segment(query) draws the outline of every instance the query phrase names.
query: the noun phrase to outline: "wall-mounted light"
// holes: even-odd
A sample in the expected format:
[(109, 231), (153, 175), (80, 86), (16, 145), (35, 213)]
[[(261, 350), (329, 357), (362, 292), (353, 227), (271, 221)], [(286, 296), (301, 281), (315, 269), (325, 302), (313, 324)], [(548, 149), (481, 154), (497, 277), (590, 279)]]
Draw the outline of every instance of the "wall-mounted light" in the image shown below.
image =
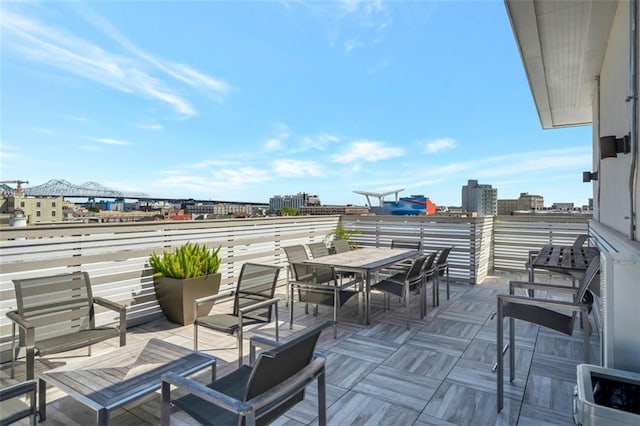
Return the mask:
[(610, 158), (616, 158), (618, 153), (623, 153), (625, 154), (630, 153), (630, 139), (629, 135), (625, 135), (624, 137), (620, 138), (616, 138), (616, 136), (605, 136), (600, 138), (600, 158), (603, 159)]
[(593, 181), (597, 181), (598, 179), (598, 172), (592, 172), (586, 171), (584, 172), (583, 173), (583, 182), (587, 183)]

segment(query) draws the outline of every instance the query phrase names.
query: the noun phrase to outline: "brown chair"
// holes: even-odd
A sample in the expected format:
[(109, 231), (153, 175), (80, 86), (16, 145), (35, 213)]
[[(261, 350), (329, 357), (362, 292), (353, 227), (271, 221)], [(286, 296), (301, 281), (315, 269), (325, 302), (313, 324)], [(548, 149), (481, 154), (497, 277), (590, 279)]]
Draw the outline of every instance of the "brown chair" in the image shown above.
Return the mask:
[(275, 336), (278, 341), (278, 315), (277, 304), (279, 300), (274, 294), (280, 268), (276, 266), (251, 263), (244, 263), (235, 289), (219, 293), (215, 295), (194, 300), (194, 311), (197, 315), (199, 304), (215, 301), (225, 298), (233, 297), (234, 302), (232, 312), (227, 314), (214, 314), (197, 318), (194, 322), (194, 350), (198, 349), (198, 328), (203, 327), (230, 334), (236, 333), (239, 356), (238, 363), (242, 366), (243, 350), (243, 328), (252, 325), (271, 322), (273, 314), (275, 318)]
[[(92, 288), (88, 272), (75, 272), (53, 276), (13, 280), (16, 297), (17, 310), (6, 313), (12, 323), (11, 376), (14, 377), (14, 362), (17, 352), (15, 344), (16, 324), (19, 328), (19, 346), (26, 346), (26, 380), (34, 379), (35, 355), (42, 356), (88, 347), (88, 354), (91, 355), (91, 345), (118, 336), (122, 347), (126, 344), (126, 307), (99, 297), (92, 297)], [(119, 322), (117, 326), (95, 327), (95, 303), (119, 314)]]
[[(246, 425), (267, 424), (280, 416), (304, 399), (305, 388), (316, 379), (318, 384), (318, 425), (326, 426), (326, 403), (325, 358), (314, 352), (320, 333), (332, 323), (326, 323), (318, 327), (313, 328), (286, 343), (273, 342), (257, 336), (251, 337), (251, 365), (241, 365), (238, 369), (206, 386), (173, 373), (168, 373), (162, 377), (161, 426), (170, 426), (171, 404), (192, 417), (202, 425)], [(186, 395), (173, 401), (171, 399), (171, 385), (178, 387)], [(255, 345), (273, 348), (260, 354), (254, 363)]]
[[(526, 321), (541, 326), (569, 335), (573, 333), (575, 319), (578, 312), (582, 320), (584, 356), (584, 363), (590, 363), (590, 338), (591, 330), (588, 317), (590, 306), (586, 297), (589, 287), (599, 283), (600, 257), (595, 257), (589, 265), (585, 274), (577, 288), (558, 285), (543, 284), (521, 281), (511, 281), (509, 285), (509, 295), (497, 295), (497, 398), (497, 411), (500, 412), (503, 407), (503, 355), (508, 349), (510, 357), (510, 381), (515, 380), (515, 319)], [(571, 296), (573, 301), (563, 301), (543, 299), (514, 295), (515, 288), (543, 290), (553, 293), (563, 293)], [(509, 343), (507, 347), (503, 347), (503, 321), (504, 317), (509, 317)], [(569, 312), (567, 314), (559, 311)]]

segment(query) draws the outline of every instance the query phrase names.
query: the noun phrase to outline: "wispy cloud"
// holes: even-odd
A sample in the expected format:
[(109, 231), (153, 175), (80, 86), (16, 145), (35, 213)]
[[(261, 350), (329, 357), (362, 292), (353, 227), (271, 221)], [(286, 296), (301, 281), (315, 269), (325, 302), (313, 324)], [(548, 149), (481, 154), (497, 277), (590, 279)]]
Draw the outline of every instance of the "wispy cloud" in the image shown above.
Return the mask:
[(302, 137), (299, 142), (300, 148), (303, 150), (315, 149), (316, 150), (323, 150), (327, 149), (330, 144), (336, 143), (341, 141), (341, 138), (339, 136), (327, 133), (323, 133), (315, 135), (307, 136)]
[(403, 148), (388, 146), (382, 142), (367, 140), (360, 140), (352, 143), (344, 150), (340, 153), (332, 156), (332, 161), (338, 163), (363, 162), (375, 162), (389, 159), (391, 158), (403, 156), (405, 152)]
[(143, 129), (158, 131), (160, 131), (164, 129), (163, 125), (159, 124), (140, 124), (136, 127)]
[(283, 177), (306, 177), (304, 176), (320, 177), (324, 176), (322, 166), (316, 162), (304, 160), (283, 159), (273, 162), (273, 169), (276, 174)]
[(191, 165), (190, 168), (199, 169), (207, 168), (212, 167), (228, 167), (238, 163), (233, 161), (223, 160), (207, 160)]
[(441, 138), (439, 139), (430, 140), (425, 143), (425, 153), (431, 154), (439, 152), (445, 150), (454, 148), (458, 145), (455, 140), (450, 138)]
[(112, 145), (117, 145), (122, 146), (131, 145), (131, 143), (127, 141), (109, 138), (100, 138), (92, 137), (94, 138), (89, 138), (95, 141), (103, 144)]
[(231, 186), (235, 187), (250, 184), (263, 183), (271, 180), (272, 178), (269, 172), (263, 169), (251, 167), (242, 167), (238, 169), (226, 169), (218, 171), (214, 175), (214, 185), (218, 187), (226, 187)]
[(520, 179), (524, 173), (532, 176), (538, 173), (547, 174), (554, 171), (565, 172), (570, 168), (588, 167), (592, 160), (590, 147), (581, 148), (567, 148), (552, 150), (543, 150), (488, 157), (466, 162), (457, 162), (428, 168), (428, 177), (424, 179), (407, 179), (406, 186), (415, 187), (432, 184), (435, 176), (443, 176), (449, 178), (455, 176), (467, 175), (471, 179), (486, 179), (489, 184), (496, 185), (496, 179)]
[(0, 23), (5, 34), (3, 42), (5, 48), (10, 48), (18, 54), (28, 59), (113, 88), (119, 91), (157, 100), (171, 106), (181, 115), (192, 116), (197, 114), (196, 109), (176, 91), (168, 87), (166, 82), (144, 70), (149, 68), (140, 59), (155, 66), (155, 71), (161, 71), (179, 81), (197, 89), (206, 91), (220, 98), (228, 92), (230, 88), (228, 84), (204, 74), (185, 65), (160, 60), (148, 54), (121, 35), (106, 21), (89, 13), (91, 21), (135, 56), (129, 57), (107, 51), (101, 47), (61, 29), (46, 25), (3, 9), (3, 18)]
[(67, 118), (76, 121), (83, 122), (87, 122), (89, 121), (88, 118), (80, 116), (67, 116)]

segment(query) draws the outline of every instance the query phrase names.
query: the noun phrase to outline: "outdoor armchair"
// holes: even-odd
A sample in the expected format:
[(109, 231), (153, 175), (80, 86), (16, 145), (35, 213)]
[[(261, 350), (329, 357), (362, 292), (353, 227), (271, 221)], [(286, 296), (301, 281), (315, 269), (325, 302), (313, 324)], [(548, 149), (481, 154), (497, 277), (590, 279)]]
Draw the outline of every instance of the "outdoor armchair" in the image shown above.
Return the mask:
[[(301, 335), (285, 343), (274, 342), (257, 336), (251, 337), (251, 365), (241, 365), (237, 370), (207, 385), (193, 381), (173, 373), (165, 374), (162, 379), (161, 426), (170, 425), (171, 404), (188, 414), (203, 425), (244, 425), (267, 424), (280, 416), (304, 399), (305, 388), (316, 379), (318, 384), (318, 424), (322, 426), (326, 425), (326, 403), (325, 358), (314, 352), (320, 333), (331, 323), (326, 323), (320, 326), (307, 330)], [(171, 385), (176, 386), (187, 395), (171, 401)], [(255, 346), (268, 347), (269, 349), (259, 354), (255, 361)]]
[(430, 256), (422, 255), (412, 260), (409, 268), (404, 272), (400, 272), (390, 276), (373, 285), (372, 289), (381, 291), (385, 293), (385, 310), (388, 306), (389, 302), (389, 295), (398, 296), (404, 301), (406, 307), (407, 329), (410, 330), (410, 295), (412, 291), (419, 291), (422, 295), (420, 302), (420, 312), (421, 320), (425, 316), (425, 308), (423, 300), (425, 300), (425, 275), (424, 266), (429, 256), (433, 264), (434, 253)]
[[(515, 380), (515, 319), (526, 321), (541, 326), (569, 335), (573, 334), (574, 324), (576, 316), (579, 312), (582, 321), (584, 357), (584, 363), (590, 363), (590, 338), (591, 330), (588, 316), (590, 304), (584, 302), (587, 291), (591, 285), (599, 284), (600, 257), (595, 257), (589, 265), (585, 274), (577, 288), (558, 285), (542, 284), (520, 281), (511, 281), (509, 285), (509, 294), (497, 296), (497, 390), (497, 409), (499, 413), (503, 406), (503, 360), (504, 354), (508, 349), (510, 357), (510, 381)], [(542, 290), (552, 293), (562, 293), (571, 296), (571, 301), (552, 300), (514, 295), (516, 288)], [(509, 317), (509, 344), (503, 347), (503, 321), (504, 317)]]
[(439, 280), (441, 276), (446, 276), (446, 290), (447, 300), (451, 299), (450, 298), (449, 267), (448, 257), (453, 247), (446, 247), (441, 250), (435, 264), (436, 272), (436, 279), (438, 288), (436, 294), (436, 302), (439, 306)]
[[(74, 272), (60, 275), (13, 280), (16, 298), (17, 310), (7, 312), (7, 317), (12, 321), (11, 376), (15, 376), (14, 365), (20, 347), (26, 347), (26, 380), (34, 379), (35, 355), (42, 356), (87, 347), (90, 356), (92, 344), (119, 336), (121, 346), (126, 345), (126, 307), (99, 297), (92, 297), (92, 288), (88, 272)], [(119, 314), (119, 322), (117, 326), (95, 327), (95, 303)], [(16, 325), (19, 329), (19, 345), (16, 349)]]
[(350, 245), (348, 241), (349, 240), (340, 239), (336, 239), (332, 241), (332, 247), (335, 253), (340, 253), (349, 252), (351, 249)]
[[(22, 419), (29, 417), (31, 426), (35, 426), (37, 422), (36, 395), (36, 383), (33, 379), (27, 381), (13, 384), (0, 389), (0, 426), (5, 426), (10, 425)], [(22, 400), (26, 397), (26, 401)]]
[(327, 256), (330, 254), (329, 251), (328, 247), (322, 242), (318, 242), (320, 243), (312, 243), (308, 244), (309, 249), (313, 258), (315, 258)]
[(329, 306), (333, 307), (334, 337), (337, 338), (337, 325), (338, 321), (337, 316), (338, 309), (344, 305), (350, 298), (358, 293), (357, 286), (362, 283), (361, 275), (355, 275), (353, 279), (345, 282), (341, 281), (334, 267), (326, 265), (312, 265), (301, 263), (294, 263), (293, 267), (295, 275), (295, 280), (290, 283), (290, 329), (293, 328), (294, 304), (294, 291), (298, 288), (299, 298), (300, 302)]
[(275, 315), (275, 332), (276, 340), (279, 340), (278, 329), (278, 313), (277, 304), (279, 300), (274, 294), (280, 268), (276, 266), (251, 263), (244, 263), (235, 289), (221, 292), (216, 295), (199, 298), (194, 301), (194, 311), (197, 315), (199, 303), (214, 302), (232, 297), (234, 301), (231, 313), (219, 313), (196, 318), (194, 322), (194, 350), (198, 349), (198, 328), (203, 327), (230, 334), (236, 333), (239, 357), (238, 362), (242, 366), (243, 352), (243, 328), (250, 325), (270, 322)]

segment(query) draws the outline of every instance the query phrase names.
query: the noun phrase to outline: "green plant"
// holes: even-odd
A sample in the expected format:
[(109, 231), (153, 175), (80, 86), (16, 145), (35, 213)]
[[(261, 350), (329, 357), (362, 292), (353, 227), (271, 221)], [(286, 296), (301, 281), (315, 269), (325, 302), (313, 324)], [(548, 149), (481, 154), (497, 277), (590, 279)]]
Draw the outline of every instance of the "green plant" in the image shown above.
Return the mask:
[(156, 271), (153, 276), (162, 276), (179, 279), (184, 279), (214, 274), (218, 272), (221, 262), (219, 255), (220, 247), (214, 250), (210, 250), (205, 244), (192, 243), (188, 242), (171, 252), (164, 251), (162, 255), (152, 253), (149, 260), (150, 265)]
[(355, 229), (348, 231), (344, 229), (343, 224), (339, 222), (335, 230), (328, 234), (326, 238), (327, 243), (333, 239), (339, 239), (348, 240), (352, 236), (361, 234), (361, 231)]

